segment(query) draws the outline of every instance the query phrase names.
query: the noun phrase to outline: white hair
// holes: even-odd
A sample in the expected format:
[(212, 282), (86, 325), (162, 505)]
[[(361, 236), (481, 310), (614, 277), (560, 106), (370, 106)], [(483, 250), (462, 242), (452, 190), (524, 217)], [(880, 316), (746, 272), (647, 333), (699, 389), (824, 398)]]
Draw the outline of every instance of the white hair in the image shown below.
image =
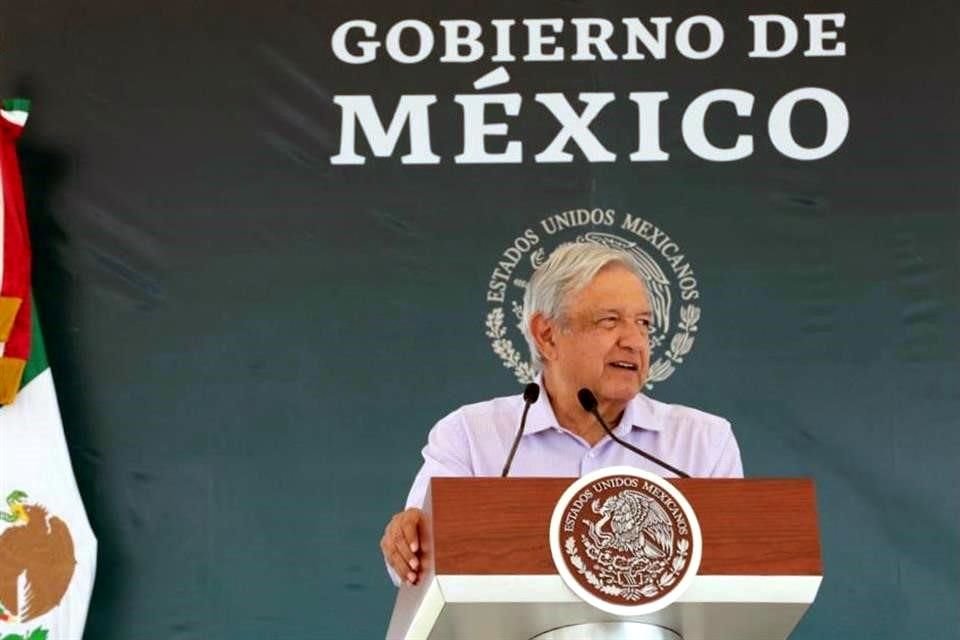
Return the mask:
[(602, 269), (612, 264), (621, 264), (635, 274), (646, 287), (645, 276), (640, 266), (631, 255), (620, 250), (592, 242), (562, 243), (533, 274), (525, 290), (522, 320), (522, 331), (530, 349), (532, 367), (538, 372), (543, 369), (543, 361), (532, 335), (531, 322), (534, 316), (539, 313), (547, 319), (565, 324), (566, 306), (570, 298), (587, 286)]

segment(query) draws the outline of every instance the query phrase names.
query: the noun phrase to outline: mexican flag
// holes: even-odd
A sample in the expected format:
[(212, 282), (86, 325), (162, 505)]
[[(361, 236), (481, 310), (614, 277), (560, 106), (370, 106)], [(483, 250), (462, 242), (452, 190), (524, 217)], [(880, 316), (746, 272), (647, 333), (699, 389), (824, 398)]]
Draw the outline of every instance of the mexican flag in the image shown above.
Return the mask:
[(80, 640), (83, 634), (96, 566), (96, 541), (88, 521), (73, 474), (50, 371), (30, 291), (30, 253), (23, 194), (15, 143), (26, 121), (29, 103), (22, 100), (4, 101), (0, 113), (0, 319), (0, 640)]

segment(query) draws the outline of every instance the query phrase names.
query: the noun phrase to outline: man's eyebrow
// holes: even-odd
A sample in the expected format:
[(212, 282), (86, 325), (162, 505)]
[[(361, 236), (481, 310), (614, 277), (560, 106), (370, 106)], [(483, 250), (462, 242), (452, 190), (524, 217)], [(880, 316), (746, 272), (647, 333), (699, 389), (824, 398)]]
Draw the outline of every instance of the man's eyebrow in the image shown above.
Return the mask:
[[(596, 315), (598, 314), (611, 313), (621, 315), (624, 313), (622, 309), (614, 308), (597, 308), (592, 313)], [(652, 316), (653, 314), (652, 310), (644, 310), (635, 315), (648, 316)]]

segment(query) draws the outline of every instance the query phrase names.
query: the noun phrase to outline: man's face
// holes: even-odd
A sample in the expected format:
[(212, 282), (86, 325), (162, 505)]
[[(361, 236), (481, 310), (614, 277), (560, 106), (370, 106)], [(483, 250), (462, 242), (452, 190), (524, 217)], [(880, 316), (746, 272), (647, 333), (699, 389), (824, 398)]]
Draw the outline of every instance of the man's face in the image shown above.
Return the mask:
[(601, 270), (589, 284), (568, 302), (564, 321), (554, 335), (554, 352), (549, 365), (568, 388), (578, 389), (584, 387), (591, 389), (601, 403), (626, 403), (639, 392), (648, 375), (650, 360), (649, 331), (652, 321), (652, 313), (645, 287), (641, 280), (624, 266), (614, 263)]

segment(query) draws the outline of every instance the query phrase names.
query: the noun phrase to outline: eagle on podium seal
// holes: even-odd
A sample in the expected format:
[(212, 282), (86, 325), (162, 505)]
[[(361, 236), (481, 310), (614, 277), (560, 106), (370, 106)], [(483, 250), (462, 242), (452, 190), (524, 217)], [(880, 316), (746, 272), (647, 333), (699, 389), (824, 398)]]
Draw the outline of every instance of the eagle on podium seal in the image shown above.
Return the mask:
[(663, 478), (642, 470), (622, 466), (603, 469), (587, 475), (572, 484), (557, 503), (550, 524), (550, 546), (555, 565), (567, 586), (585, 601), (603, 610), (620, 615), (643, 615), (666, 607), (680, 597), (697, 573), (702, 553), (702, 537), (695, 513), (681, 492)]

